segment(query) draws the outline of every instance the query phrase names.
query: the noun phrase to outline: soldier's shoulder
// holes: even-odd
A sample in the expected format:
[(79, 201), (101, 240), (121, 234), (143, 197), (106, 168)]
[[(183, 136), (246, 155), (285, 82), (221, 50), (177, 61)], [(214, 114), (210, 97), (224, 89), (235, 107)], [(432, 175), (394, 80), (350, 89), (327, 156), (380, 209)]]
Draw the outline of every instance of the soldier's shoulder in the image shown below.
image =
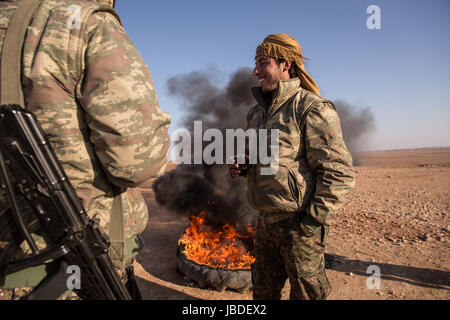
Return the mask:
[(90, 0), (47, 0), (41, 4), (42, 8), (41, 9), (42, 12), (53, 12), (53, 15), (58, 16), (58, 17), (62, 15), (65, 17), (75, 19), (82, 19), (86, 16), (89, 16), (93, 13), (97, 13), (101, 15), (108, 11), (110, 15), (111, 13), (115, 16), (118, 16), (113, 9), (106, 6)]
[(41, 4), (49, 7), (65, 7), (76, 6), (82, 8), (96, 8), (100, 7), (100, 6), (97, 2), (89, 0), (48, 0), (44, 2)]
[[(94, 11), (100, 9), (102, 6), (93, 1), (85, 0), (49, 0), (41, 2), (39, 9), (40, 14), (47, 14), (50, 12), (54, 12), (54, 10), (64, 10), (68, 18), (72, 15), (74, 17), (79, 14), (79, 11), (89, 9)], [(15, 2), (11, 1), (3, 1), (5, 2), (0, 2), (1, 16), (0, 20), (5, 18), (7, 22), (8, 21), (13, 12), (19, 7), (20, 3)], [(58, 12), (54, 14), (58, 17)]]
[(336, 108), (333, 102), (327, 99), (316, 93), (303, 89), (301, 93), (300, 103), (304, 105), (306, 107), (315, 105), (315, 109), (329, 109), (336, 110)]
[(316, 93), (302, 88), (301, 92), (300, 93), (300, 101), (304, 103), (305, 104), (309, 105), (317, 103), (323, 103), (329, 100)]

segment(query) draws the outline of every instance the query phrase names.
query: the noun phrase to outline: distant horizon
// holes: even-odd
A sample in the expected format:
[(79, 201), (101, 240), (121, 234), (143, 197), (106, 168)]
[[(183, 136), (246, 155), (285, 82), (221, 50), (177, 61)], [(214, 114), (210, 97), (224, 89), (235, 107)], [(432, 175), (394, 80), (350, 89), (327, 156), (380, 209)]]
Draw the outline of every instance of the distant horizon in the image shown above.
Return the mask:
[[(170, 94), (168, 79), (185, 75), (195, 71), (213, 70), (210, 82), (218, 88), (240, 67), (253, 68), (255, 48), (268, 34), (284, 32), (296, 38), (307, 58), (305, 68), (318, 85), (323, 97), (332, 101), (342, 100), (358, 108), (369, 108), (374, 117), (375, 131), (364, 139), (364, 150), (391, 150), (409, 148), (426, 148), (441, 145), (450, 145), (450, 59), (450, 41), (446, 41), (450, 27), (450, 0), (436, 0), (429, 2), (418, 0), (374, 1), (370, 0), (320, 0), (316, 1), (280, 0), (275, 3), (267, 0), (230, 1), (222, 2), (200, 0), (192, 2), (176, 1), (153, 2), (142, 0), (134, 0), (132, 4), (124, 0), (116, 2), (116, 9), (128, 34), (150, 69), (161, 109), (172, 115), (171, 132), (179, 128), (186, 114), (183, 101)], [(379, 25), (373, 24), (373, 16), (369, 10), (374, 4), (379, 10)], [(275, 15), (278, 8), (288, 8)]]
[(369, 150), (357, 151), (356, 153), (374, 152), (393, 151), (408, 151), (415, 150), (434, 149), (450, 149), (450, 145), (446, 146), (433, 146), (419, 147), (405, 148), (387, 149), (381, 149)]
[[(406, 151), (426, 150), (429, 149), (450, 149), (450, 146), (438, 146), (434, 147), (428, 147), (410, 148), (390, 149), (374, 150), (370, 150), (358, 151), (354, 154), (359, 154), (373, 152), (387, 152)], [(173, 160), (169, 158), (167, 161), (175, 164), (177, 163)]]

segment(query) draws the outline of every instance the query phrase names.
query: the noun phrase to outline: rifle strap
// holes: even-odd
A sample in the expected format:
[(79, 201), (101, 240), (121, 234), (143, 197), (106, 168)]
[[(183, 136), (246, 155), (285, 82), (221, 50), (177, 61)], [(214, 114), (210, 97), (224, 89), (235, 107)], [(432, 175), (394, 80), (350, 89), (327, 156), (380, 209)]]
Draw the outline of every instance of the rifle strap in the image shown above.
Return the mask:
[(124, 218), (122, 204), (121, 193), (114, 193), (114, 198), (112, 208), (110, 224), (109, 233), (109, 239), (111, 246), (109, 251), (109, 255), (112, 261), (116, 267), (122, 270), (125, 268), (126, 258), (126, 244), (124, 232)]
[(1, 58), (0, 75), (1, 78), (0, 97), (1, 104), (16, 104), (23, 108), (25, 107), (21, 81), (21, 62), (22, 50), (27, 28), (31, 21), (41, 1), (39, 0), (25, 0), (15, 11), (7, 29), (3, 45)]

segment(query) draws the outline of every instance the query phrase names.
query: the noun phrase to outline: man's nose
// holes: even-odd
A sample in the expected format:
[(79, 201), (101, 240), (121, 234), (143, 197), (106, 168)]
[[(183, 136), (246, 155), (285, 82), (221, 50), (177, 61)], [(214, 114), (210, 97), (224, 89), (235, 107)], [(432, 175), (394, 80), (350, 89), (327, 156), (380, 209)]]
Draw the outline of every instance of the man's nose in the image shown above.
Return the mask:
[(256, 66), (253, 71), (253, 75), (256, 76), (259, 74), (259, 71)]

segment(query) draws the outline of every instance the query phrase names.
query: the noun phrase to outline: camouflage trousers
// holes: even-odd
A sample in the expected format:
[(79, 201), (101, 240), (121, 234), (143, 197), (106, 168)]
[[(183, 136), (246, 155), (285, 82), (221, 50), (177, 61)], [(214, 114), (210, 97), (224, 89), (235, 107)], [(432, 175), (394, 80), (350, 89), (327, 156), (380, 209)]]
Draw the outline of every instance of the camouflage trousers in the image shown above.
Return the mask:
[(313, 236), (307, 237), (299, 227), (301, 218), (296, 217), (291, 219), (273, 223), (267, 223), (261, 217), (258, 222), (254, 252), (256, 260), (252, 266), (253, 296), (254, 300), (280, 300), (282, 290), (287, 279), (289, 278), (291, 288), (290, 293), (290, 300), (318, 300), (325, 299), (331, 293), (331, 285), (325, 273), (324, 244), (327, 232), (324, 227)]

